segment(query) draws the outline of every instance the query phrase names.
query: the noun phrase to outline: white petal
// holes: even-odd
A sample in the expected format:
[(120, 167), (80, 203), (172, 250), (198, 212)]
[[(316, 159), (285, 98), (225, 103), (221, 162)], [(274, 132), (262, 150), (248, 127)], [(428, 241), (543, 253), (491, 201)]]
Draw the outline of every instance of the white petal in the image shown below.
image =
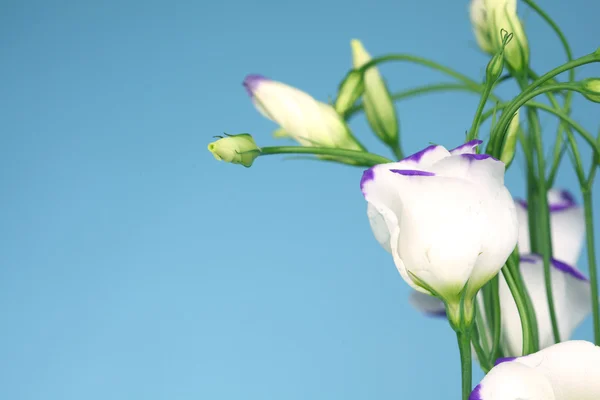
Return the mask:
[(518, 200), (515, 203), (519, 227), (518, 228), (518, 243), (519, 253), (523, 254), (527, 254), (531, 252), (530, 243), (529, 228), (528, 213), (526, 203), (522, 201)]
[[(585, 233), (585, 221), (582, 207), (577, 206), (571, 194), (563, 190), (551, 189), (548, 194), (548, 199), (550, 211), (550, 218), (552, 241), (553, 257), (566, 263), (572, 265), (577, 264), (583, 245)], [(527, 203), (521, 200), (517, 200), (517, 215), (519, 222), (519, 252), (523, 254), (530, 252), (528, 215)]]
[(459, 146), (454, 149), (450, 150), (451, 155), (470, 154), (475, 154), (477, 146), (484, 142), (478, 139), (474, 139), (464, 144)]
[(533, 354), (524, 357), (520, 357), (506, 365), (521, 364), (531, 368), (544, 375), (552, 385), (556, 400), (595, 400), (600, 399), (600, 347), (585, 341), (568, 341), (559, 343)]
[(547, 377), (535, 369), (519, 363), (511, 362), (507, 362), (498, 365), (491, 369), (481, 382), (475, 388), (468, 400), (560, 400), (555, 396), (551, 383)]
[(436, 145), (431, 145), (424, 149), (407, 157), (402, 160), (393, 163), (381, 164), (373, 168), (385, 168), (389, 170), (399, 169), (400, 170), (414, 170), (429, 171), (434, 164), (445, 158), (450, 156), (450, 152), (442, 146)]
[(318, 101), (305, 92), (291, 86), (257, 75), (250, 75), (245, 79), (244, 84), (258, 111), (271, 120), (277, 123), (288, 134), (303, 145), (308, 146), (317, 146), (338, 147), (357, 150), (361, 148), (352, 138), (345, 123), (330, 105)]
[(376, 239), (386, 251), (391, 253), (390, 238), (391, 235), (384, 217), (377, 209), (372, 203), (368, 203), (367, 210), (367, 215), (368, 215), (371, 228)]
[(480, 187), (482, 214), (480, 218), (485, 219), (485, 229), (480, 240), (482, 244), (479, 257), (473, 271), (469, 285), (471, 291), (476, 291), (497, 274), (516, 245), (518, 234), (518, 223), (514, 203), (510, 194), (504, 185), (504, 164), (488, 155), (464, 154), (443, 158), (432, 166), (431, 170), (438, 175), (455, 177), (472, 182)]
[(395, 258), (401, 259), (406, 269), (435, 290), (446, 299), (454, 298), (462, 289), (469, 278), (481, 248), (480, 242), (484, 229), (482, 216), (480, 191), (477, 186), (463, 180), (431, 176), (400, 176), (398, 180), (398, 195), (401, 199), (402, 206), (397, 213), (401, 215), (398, 219), (400, 233), (396, 248), (392, 237), (392, 252)]
[[(583, 275), (575, 268), (555, 260), (551, 267), (551, 277), (555, 308), (558, 318), (559, 330), (562, 340), (568, 340), (576, 329), (591, 311), (591, 291), (589, 283)], [(536, 314), (540, 343), (540, 348), (546, 348), (554, 343), (553, 335), (548, 307), (544, 280), (543, 263), (541, 257), (534, 255), (526, 255), (521, 258), (520, 267), (524, 282), (530, 296)], [(503, 346), (508, 355), (517, 356), (522, 354), (522, 335), (519, 314), (509, 289), (503, 277), (500, 281), (499, 295), (502, 313), (502, 338)]]
[(426, 315), (436, 317), (446, 317), (446, 311), (444, 303), (439, 299), (431, 295), (426, 294), (419, 291), (412, 291), (410, 294), (409, 301), (412, 306), (418, 311)]

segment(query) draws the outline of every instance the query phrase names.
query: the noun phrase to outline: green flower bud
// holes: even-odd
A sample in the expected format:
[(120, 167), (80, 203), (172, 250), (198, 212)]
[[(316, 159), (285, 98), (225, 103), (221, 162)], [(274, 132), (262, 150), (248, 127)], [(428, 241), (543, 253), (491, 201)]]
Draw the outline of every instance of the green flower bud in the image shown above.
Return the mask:
[(505, 165), (507, 168), (513, 160), (515, 155), (518, 136), (519, 126), (519, 111), (517, 111), (513, 117), (508, 127), (505, 140), (500, 159)]
[[(398, 142), (399, 134), (399, 125), (394, 104), (386, 84), (380, 73), (376, 67), (372, 67), (367, 70), (364, 75), (364, 90), (363, 101), (364, 109), (369, 125), (376, 135), (385, 143), (394, 147)], [(351, 42), (354, 68), (359, 68), (371, 61), (371, 56), (365, 49), (359, 40), (353, 39)]]
[(504, 57), (502, 53), (497, 53), (499, 54), (494, 55), (488, 64), (486, 68), (486, 82), (491, 83), (496, 82), (501, 76), (504, 66)]
[(260, 155), (260, 149), (256, 144), (254, 140), (250, 134), (240, 134), (236, 135), (229, 135), (209, 144), (208, 149), (217, 160), (243, 165), (246, 167), (250, 167), (255, 159)]
[(600, 78), (589, 78), (582, 81), (581, 83), (584, 89), (582, 93), (588, 100), (595, 102), (600, 103)]
[(358, 99), (364, 92), (364, 84), (361, 73), (356, 70), (352, 70), (347, 75), (338, 88), (338, 94), (334, 106), (335, 110), (342, 116), (349, 108), (353, 106)]

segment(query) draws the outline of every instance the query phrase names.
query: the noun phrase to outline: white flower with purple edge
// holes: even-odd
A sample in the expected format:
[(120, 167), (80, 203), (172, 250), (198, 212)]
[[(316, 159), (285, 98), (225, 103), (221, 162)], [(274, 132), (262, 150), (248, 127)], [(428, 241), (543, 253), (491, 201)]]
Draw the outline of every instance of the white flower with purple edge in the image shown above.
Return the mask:
[(600, 347), (586, 341), (568, 341), (552, 345), (547, 348), (526, 356), (497, 359), (496, 364), (473, 390), (468, 400), (596, 400), (600, 398)]
[(357, 142), (351, 134), (348, 126), (332, 106), (318, 101), (303, 91), (280, 82), (269, 79), (261, 75), (252, 74), (246, 77), (243, 84), (257, 109), (263, 116), (277, 123), (286, 134), (304, 146), (331, 147), (353, 150), (363, 150), (362, 146)]
[(516, 245), (518, 232), (516, 210), (510, 194), (504, 185), (504, 164), (488, 155), (474, 153), (481, 140), (473, 140), (449, 151), (442, 146), (433, 145), (398, 162), (378, 165), (364, 172), (361, 182), (361, 189), (368, 204), (367, 212), (375, 238), (392, 254), (397, 268), (404, 280), (415, 289), (428, 294), (434, 294), (447, 303), (457, 305), (463, 294), (466, 300), (471, 300), (480, 288), (499, 271)]
[[(575, 330), (591, 312), (591, 288), (588, 279), (574, 266), (579, 258), (584, 241), (585, 221), (582, 207), (578, 205), (571, 194), (564, 190), (551, 189), (548, 194), (553, 252), (554, 257), (551, 261), (551, 277), (555, 308), (558, 316), (558, 324), (560, 336), (563, 340), (569, 339)], [(540, 343), (542, 349), (554, 343), (551, 321), (547, 305), (542, 258), (538, 255), (528, 254), (530, 250), (529, 244), (528, 205), (524, 200), (515, 200), (519, 225), (519, 250), (522, 254), (520, 260), (520, 269), (525, 285), (528, 290), (536, 316)], [(499, 293), (501, 307), (502, 329), (501, 346), (506, 354), (515, 355), (522, 355), (522, 328), (517, 308), (505, 280), (501, 277)], [(418, 310), (429, 316), (444, 316), (445, 306), (441, 301), (431, 296), (415, 291), (410, 295), (410, 303)]]

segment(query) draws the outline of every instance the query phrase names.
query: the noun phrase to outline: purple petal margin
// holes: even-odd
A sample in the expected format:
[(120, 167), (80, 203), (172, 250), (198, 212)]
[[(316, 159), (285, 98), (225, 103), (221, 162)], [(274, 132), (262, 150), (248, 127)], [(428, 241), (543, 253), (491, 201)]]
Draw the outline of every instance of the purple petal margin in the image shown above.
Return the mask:
[(367, 182), (374, 180), (374, 168), (370, 168), (366, 170), (363, 173), (360, 183), (360, 187), (363, 194), (365, 196), (365, 192), (364, 187)]
[(517, 199), (514, 201), (525, 209), (528, 209), (528, 204), (525, 200), (521, 199)]
[(248, 74), (242, 83), (250, 97), (254, 97), (254, 92), (257, 88), (260, 83), (268, 80), (268, 78), (258, 74)]
[(495, 158), (487, 154), (474, 154), (464, 153), (466, 154), (461, 154), (461, 158), (462, 157), (466, 158), (472, 161), (476, 160), (478, 161), (488, 159), (492, 159), (496, 161), (500, 161)]
[(495, 361), (494, 366), (496, 366), (500, 364), (505, 362), (509, 362), (514, 360), (518, 357), (501, 357), (503, 358), (499, 358)]
[(478, 384), (471, 393), (469, 397), (469, 400), (483, 400), (481, 396), (481, 384)]
[(576, 279), (583, 281), (588, 281), (588, 279), (579, 271), (573, 267), (561, 261), (554, 259), (552, 259), (552, 265), (557, 269), (570, 275)]
[(439, 318), (447, 318), (447, 314), (445, 310), (441, 310), (437, 311), (424, 312), (422, 313), (428, 317)]
[(401, 175), (410, 176), (435, 176), (435, 174), (430, 172), (418, 170), (411, 170), (395, 169), (391, 169), (390, 172), (396, 173)]
[(535, 263), (539, 260), (539, 256), (521, 256), (520, 258), (520, 262), (529, 263)]
[(469, 148), (470, 150), (474, 149), (484, 141), (478, 139), (474, 139), (459, 146), (449, 151), (452, 154), (456, 152), (461, 152), (465, 149)]
[[(560, 195), (561, 201), (557, 203), (549, 203), (549, 212), (555, 212), (563, 211), (577, 206), (577, 203), (571, 193), (565, 190), (561, 190)], [(528, 204), (525, 200), (517, 199), (516, 202), (526, 209), (528, 208)]]
[[(575, 279), (588, 282), (588, 278), (575, 268), (559, 260), (552, 258), (551, 261), (551, 265), (556, 269), (560, 271), (570, 275)], [(527, 256), (520, 256), (520, 263), (536, 263), (542, 261), (542, 257), (539, 255), (531, 255)]]
[(400, 161), (413, 161), (418, 163), (426, 153), (427, 153), (434, 150), (439, 146), (436, 145), (431, 145), (424, 149), (407, 157)]

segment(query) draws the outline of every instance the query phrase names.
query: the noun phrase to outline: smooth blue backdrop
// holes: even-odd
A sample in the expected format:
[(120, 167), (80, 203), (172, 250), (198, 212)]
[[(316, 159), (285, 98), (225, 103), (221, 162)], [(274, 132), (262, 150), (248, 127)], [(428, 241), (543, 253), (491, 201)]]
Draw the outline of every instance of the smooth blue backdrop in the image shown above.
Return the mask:
[[(371, 236), (359, 187), (361, 169), (308, 161), (287, 161), (278, 156), (260, 158), (251, 169), (217, 162), (205, 148), (215, 134), (251, 132), (262, 146), (277, 143), (270, 135), (276, 126), (256, 113), (240, 84), (247, 73), (261, 73), (298, 87), (326, 102), (351, 64), (349, 40), (358, 37), (374, 56), (394, 51), (426, 55), (480, 80), (487, 60), (477, 49), (468, 19), (467, 1), (388, 1), (351, 2), (339, 0), (271, 1), (3, 1), (0, 9), (0, 398), (9, 400), (252, 399), (418, 399), (459, 398), (459, 366), (454, 334), (443, 320), (424, 319), (406, 302), (409, 291), (387, 254)], [(468, 94), (443, 94), (399, 103), (404, 148), (411, 153), (433, 141), (454, 147), (469, 127), (478, 98)], [(572, 40), (575, 56), (585, 55), (600, 45), (599, 4), (583, 0), (541, 2)], [(522, 4), (536, 70), (546, 71), (565, 60), (553, 33)], [(381, 67), (393, 90), (448, 79), (436, 72), (398, 62)], [(599, 122), (597, 105), (578, 100), (575, 116), (594, 132)], [(351, 123), (356, 134), (374, 151), (389, 154), (372, 137), (362, 116)], [(506, 178), (515, 196), (524, 194), (520, 157)], [(578, 190), (567, 165), (559, 180), (562, 187)], [(591, 322), (587, 320), (575, 337), (590, 339)], [(554, 132), (552, 118), (543, 116), (549, 142)], [(598, 75), (597, 65), (581, 73)]]

